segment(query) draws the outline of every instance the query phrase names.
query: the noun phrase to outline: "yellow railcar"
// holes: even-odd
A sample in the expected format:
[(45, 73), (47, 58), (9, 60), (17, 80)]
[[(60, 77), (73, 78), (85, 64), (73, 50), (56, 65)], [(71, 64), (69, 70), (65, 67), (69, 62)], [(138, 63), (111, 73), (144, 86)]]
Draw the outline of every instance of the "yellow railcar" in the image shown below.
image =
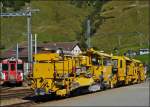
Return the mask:
[(137, 83), (141, 81), (145, 80), (144, 67), (141, 61), (134, 59), (123, 56), (114, 56), (112, 57), (113, 65), (113, 69), (112, 69), (115, 75), (116, 73), (117, 77), (117, 84), (126, 85)]
[(133, 77), (134, 81), (133, 83), (138, 83), (145, 80), (145, 75), (146, 75), (144, 70), (144, 66), (141, 61), (136, 59), (132, 59), (134, 66), (134, 73)]
[(118, 85), (122, 85), (125, 84), (126, 76), (126, 61), (124, 57), (122, 56), (113, 56), (112, 59), (113, 65), (113, 69), (112, 69), (114, 74), (116, 74), (117, 78), (117, 83)]
[(145, 68), (143, 64), (141, 63), (140, 62), (139, 69), (140, 77), (140, 81), (145, 81), (146, 77), (145, 74), (146, 76), (145, 72)]
[(132, 84), (133, 79), (133, 75), (134, 71), (133, 73), (134, 69), (134, 65), (132, 61), (133, 60), (129, 58), (124, 56), (124, 58), (126, 62), (126, 73), (125, 84), (127, 85)]
[(113, 88), (116, 84), (117, 80), (116, 75), (113, 75), (112, 70), (112, 65), (111, 60), (112, 62), (111, 58), (112, 56), (108, 54), (102, 52), (96, 51), (92, 49), (90, 49), (85, 53), (87, 54), (83, 54), (89, 58), (89, 66), (90, 64), (89, 71), (90, 71), (95, 82), (99, 82), (99, 83), (104, 85), (105, 87), (109, 87)]
[(83, 88), (85, 88), (89, 91), (96, 91), (107, 88), (113, 88), (121, 84), (122, 85), (127, 85), (140, 82), (145, 80), (144, 66), (141, 61), (133, 59), (123, 56), (114, 56), (101, 52), (91, 49), (90, 49), (85, 52), (79, 55), (75, 56), (71, 55), (69, 56), (56, 53), (51, 53), (35, 54), (34, 57), (33, 71), (33, 75), (31, 78), (32, 81), (31, 88), (35, 90), (35, 95), (53, 94), (61, 96), (64, 96), (69, 95), (76, 90)]
[(54, 94), (62, 96), (69, 95), (71, 91), (72, 91), (78, 88), (83, 87), (89, 86), (93, 84), (94, 82), (93, 78), (88, 76), (86, 70), (83, 63), (81, 67), (81, 64), (80, 57), (75, 57), (63, 56), (63, 57), (56, 53), (46, 53), (44, 54), (36, 54), (34, 57), (35, 62), (33, 66), (33, 74), (32, 83), (31, 87), (35, 90), (35, 94), (37, 95), (50, 94)]

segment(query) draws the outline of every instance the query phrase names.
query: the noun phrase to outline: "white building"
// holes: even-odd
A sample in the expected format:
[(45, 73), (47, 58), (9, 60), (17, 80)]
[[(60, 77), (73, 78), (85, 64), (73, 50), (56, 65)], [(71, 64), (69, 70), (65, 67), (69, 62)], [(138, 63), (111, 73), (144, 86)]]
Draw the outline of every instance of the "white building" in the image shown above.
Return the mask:
[(82, 52), (80, 48), (79, 45), (76, 45), (72, 48), (71, 53), (71, 54), (76, 55), (81, 54), (79, 53), (83, 53)]
[(82, 53), (82, 51), (80, 47), (78, 42), (74, 41), (76, 42), (52, 42), (44, 43), (42, 47), (43, 47), (43, 50), (54, 50), (57, 52), (55, 53), (60, 53), (61, 51), (62, 50), (64, 54), (74, 55), (78, 55), (78, 54)]
[(150, 53), (148, 48), (144, 48), (146, 49), (140, 49), (139, 52), (140, 55), (149, 54)]

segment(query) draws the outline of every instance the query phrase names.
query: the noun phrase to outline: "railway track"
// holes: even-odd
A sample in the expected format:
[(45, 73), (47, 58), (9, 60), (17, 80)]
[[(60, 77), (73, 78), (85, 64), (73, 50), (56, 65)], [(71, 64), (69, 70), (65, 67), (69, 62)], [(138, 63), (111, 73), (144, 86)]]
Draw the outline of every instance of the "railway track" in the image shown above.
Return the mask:
[(36, 103), (32, 101), (27, 101), (29, 102), (17, 103), (18, 104), (5, 105), (2, 107), (31, 107), (36, 104)]
[[(20, 101), (17, 101), (15, 104), (5, 105), (5, 102), (3, 106), (4, 107), (23, 107), (30, 106), (28, 107), (32, 106), (31, 107), (35, 105), (40, 104), (47, 102), (50, 102), (63, 100), (66, 98), (64, 98), (53, 96), (50, 97), (49, 95), (41, 96), (34, 96), (33, 91), (28, 89), (23, 89), (21, 90), (12, 90), (6, 91), (0, 95), (0, 97), (3, 101), (5, 99), (9, 101), (9, 99), (11, 100), (12, 98), (16, 98)], [(77, 95), (73, 95), (69, 97), (67, 97), (67, 98), (79, 96), (82, 95), (80, 96), (87, 94), (93, 94), (90, 92), (86, 92), (88, 93), (77, 94), (79, 95), (75, 94)], [(117, 87), (120, 88), (122, 87)]]
[(8, 90), (14, 88), (12, 87), (8, 87), (0, 86), (0, 91), (4, 90)]
[(29, 89), (21, 89), (17, 90), (7, 90), (3, 91), (5, 90), (1, 91), (0, 96), (0, 98), (1, 100), (15, 98), (24, 98), (22, 97), (33, 95), (33, 91)]
[(18, 91), (16, 92), (28, 91), (32, 91), (29, 89), (22, 89), (24, 88), (20, 89), (10, 88), (8, 89), (3, 89), (2, 88), (1, 93), (12, 93)]

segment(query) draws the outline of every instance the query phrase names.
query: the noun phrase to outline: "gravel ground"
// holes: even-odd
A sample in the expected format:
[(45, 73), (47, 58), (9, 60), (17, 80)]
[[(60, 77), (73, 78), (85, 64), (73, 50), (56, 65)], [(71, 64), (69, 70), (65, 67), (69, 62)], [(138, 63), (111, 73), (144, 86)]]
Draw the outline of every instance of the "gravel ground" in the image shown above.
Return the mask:
[[(17, 90), (16, 91), (23, 89), (30, 89), (30, 87), (2, 87), (0, 90), (0, 106), (13, 105), (11, 104), (21, 103), (28, 102), (28, 100), (24, 100), (20, 98), (16, 98), (4, 99), (6, 100), (2, 99), (1, 95), (5, 94), (3, 93), (6, 92), (4, 93), (8, 92), (8, 93), (13, 90)], [(25, 92), (25, 94), (26, 94), (26, 93)]]
[[(41, 106), (39, 107), (48, 106), (149, 106), (149, 83), (147, 80), (147, 82), (139, 84), (137, 84), (129, 86), (112, 89), (99, 92), (83, 95), (69, 98), (58, 100), (54, 100), (39, 104), (33, 105), (36, 106)], [(0, 102), (0, 106), (9, 105), (13, 104), (27, 102), (31, 100), (25, 100), (17, 98), (12, 98), (14, 99), (5, 100), (1, 100)]]
[(56, 101), (51, 101), (44, 103), (36, 105), (39, 106), (149, 106), (149, 83), (147, 80), (147, 82), (139, 84), (132, 85), (130, 86), (122, 87), (114, 89), (107, 90), (90, 94), (74, 97)]
[(20, 99), (18, 98), (12, 98), (14, 99), (5, 100), (1, 100), (0, 102), (0, 106), (6, 106), (14, 104), (21, 103), (30, 102), (27, 100)]

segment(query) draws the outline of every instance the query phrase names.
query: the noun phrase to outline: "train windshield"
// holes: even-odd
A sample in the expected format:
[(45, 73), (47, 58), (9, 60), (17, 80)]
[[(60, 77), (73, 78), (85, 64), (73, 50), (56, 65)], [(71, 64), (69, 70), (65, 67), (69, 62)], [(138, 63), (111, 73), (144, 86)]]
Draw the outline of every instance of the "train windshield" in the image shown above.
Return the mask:
[(101, 65), (101, 60), (102, 59), (98, 58), (98, 56), (94, 54), (94, 56), (93, 54), (91, 61), (92, 59), (92, 64), (96, 66)]
[(104, 66), (111, 66), (111, 59), (107, 58), (106, 58), (102, 60), (104, 61), (103, 62)]
[(2, 70), (8, 70), (8, 64), (2, 64)]
[(15, 69), (15, 64), (11, 64), (11, 70), (14, 71)]
[(113, 59), (112, 62), (112, 64), (114, 68), (118, 68), (118, 60), (117, 59)]
[(23, 70), (23, 64), (17, 64), (17, 69), (19, 70)]

